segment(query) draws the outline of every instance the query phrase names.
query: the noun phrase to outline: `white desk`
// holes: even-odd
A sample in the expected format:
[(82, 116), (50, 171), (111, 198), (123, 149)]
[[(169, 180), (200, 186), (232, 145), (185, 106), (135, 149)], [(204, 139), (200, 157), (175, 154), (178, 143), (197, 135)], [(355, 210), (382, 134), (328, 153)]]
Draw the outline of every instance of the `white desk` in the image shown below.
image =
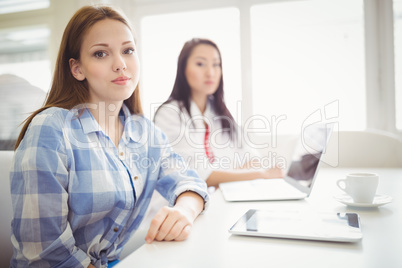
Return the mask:
[[(364, 169), (364, 171), (377, 172), (380, 176), (380, 183), (377, 193), (393, 196), (393, 202), (378, 208), (356, 208), (348, 207), (334, 200), (333, 196), (342, 193), (335, 184), (336, 180), (343, 177), (350, 172), (363, 170), (353, 169), (321, 169), (312, 193), (308, 199), (300, 201), (241, 202), (235, 203), (225, 202), (219, 190), (212, 194), (209, 210), (199, 216), (194, 224), (191, 236), (184, 242), (156, 242), (144, 245), (124, 259), (116, 267), (120, 268), (129, 267), (223, 267), (244, 267), (248, 268), (261, 267), (372, 267), (402, 267), (402, 168), (400, 169)], [(356, 243), (339, 243), (267, 238), (236, 236), (229, 234), (228, 230), (248, 209), (253, 208), (261, 209), (294, 207), (311, 205), (321, 210), (341, 212), (357, 212), (360, 216), (363, 234), (363, 241)]]

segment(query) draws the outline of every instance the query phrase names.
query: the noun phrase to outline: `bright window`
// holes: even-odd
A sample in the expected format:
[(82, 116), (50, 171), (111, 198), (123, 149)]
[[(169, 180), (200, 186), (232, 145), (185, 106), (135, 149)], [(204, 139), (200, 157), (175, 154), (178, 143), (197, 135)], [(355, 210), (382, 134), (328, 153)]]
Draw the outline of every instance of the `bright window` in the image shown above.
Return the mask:
[(401, 76), (402, 70), (402, 11), (402, 0), (394, 0), (393, 4), (394, 14), (394, 44), (395, 50), (394, 48), (395, 58), (395, 98), (396, 104), (395, 102), (396, 108), (396, 125), (397, 129), (402, 130), (402, 74)]
[(241, 100), (240, 46), (239, 21), (239, 12), (237, 8), (223, 8), (170, 14), (148, 16), (143, 18), (141, 22), (141, 35), (140, 39), (142, 60), (141, 64), (142, 68), (142, 76), (141, 80), (142, 90), (142, 95), (144, 112), (148, 117), (152, 118), (157, 107), (162, 103), (167, 100), (172, 90), (176, 74), (178, 56), (185, 42), (195, 37), (210, 39), (218, 45), (222, 55), (222, 65), (224, 81), (225, 99), (228, 106), (232, 113), (236, 112), (236, 102)]
[(285, 115), (287, 119), (281, 121), (277, 127), (278, 133), (294, 133), (299, 131), (303, 123), (316, 111), (332, 103), (338, 103), (338, 113), (333, 111), (331, 116), (336, 115), (340, 130), (363, 130), (366, 126), (366, 106), (364, 54), (363, 0), (313, 0), (264, 4), (252, 6), (251, 11), (253, 104), (254, 114), (262, 115), (268, 118)]
[(48, 8), (50, 5), (50, 0), (1, 0), (0, 3), (0, 14), (19, 12), (31, 10), (41, 9)]
[(50, 63), (48, 53), (48, 47), (50, 30), (45, 26), (41, 26), (37, 25), (20, 28), (4, 29), (0, 31), (0, 89), (0, 93), (3, 103), (0, 108), (0, 113), (2, 116), (0, 120), (0, 149), (13, 149), (13, 140), (16, 140), (22, 127), (21, 124), (27, 117), (31, 113), (42, 105), (45, 98), (45, 92), (48, 91), (51, 79)]
[(12, 29), (8, 29), (0, 31), (0, 74), (12, 74), (23, 78), (33, 85), (40, 88), (44, 91), (48, 91), (50, 85), (51, 77), (50, 61), (48, 54), (48, 47), (50, 31), (46, 26), (32, 26), (28, 27)]

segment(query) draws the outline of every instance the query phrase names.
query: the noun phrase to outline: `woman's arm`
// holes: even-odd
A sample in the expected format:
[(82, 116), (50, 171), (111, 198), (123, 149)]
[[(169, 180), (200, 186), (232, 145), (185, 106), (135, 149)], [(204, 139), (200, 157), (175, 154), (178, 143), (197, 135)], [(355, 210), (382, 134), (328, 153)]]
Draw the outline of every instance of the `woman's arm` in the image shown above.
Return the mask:
[(195, 219), (207, 206), (209, 198), (205, 181), (200, 179), (193, 170), (188, 170), (183, 158), (174, 152), (171, 148), (169, 141), (164, 133), (157, 129), (154, 132), (155, 143), (154, 144), (159, 151), (160, 155), (155, 157), (159, 160), (159, 170), (154, 172), (159, 172), (156, 190), (169, 201), (169, 207), (164, 207), (159, 210), (151, 222), (150, 228), (146, 237), (146, 242), (150, 243), (154, 240), (160, 241), (164, 240), (169, 241), (173, 240), (180, 241), (186, 239), (189, 234)]
[(162, 241), (162, 240), (169, 241), (175, 240), (176, 241), (181, 241), (186, 239), (189, 235), (194, 221), (204, 208), (204, 199), (199, 195), (197, 193), (188, 191), (183, 193), (178, 198), (174, 208), (164, 207), (156, 214), (151, 223), (149, 230), (145, 239), (147, 243), (151, 243), (153, 240)]
[(81, 265), (86, 266), (91, 262), (87, 254), (75, 246), (75, 241), (68, 220), (68, 194), (66, 190), (68, 186), (68, 170), (67, 159), (62, 130), (63, 121), (58, 112), (51, 113), (46, 111), (33, 119), (25, 136), (16, 152), (14, 169), (11, 173), (11, 191), (13, 195), (13, 207), (14, 211), (12, 227), (12, 240), (14, 248), (19, 252), (13, 261), (19, 265), (31, 262), (33, 265), (46, 267), (56, 263), (64, 267), (73, 267)]
[(278, 178), (282, 178), (284, 175), (282, 169), (278, 168), (270, 168), (272, 169), (257, 170), (241, 169), (229, 171), (213, 171), (208, 178), (206, 182), (208, 186), (218, 187), (220, 183), (235, 181), (250, 180), (261, 178), (265, 179)]

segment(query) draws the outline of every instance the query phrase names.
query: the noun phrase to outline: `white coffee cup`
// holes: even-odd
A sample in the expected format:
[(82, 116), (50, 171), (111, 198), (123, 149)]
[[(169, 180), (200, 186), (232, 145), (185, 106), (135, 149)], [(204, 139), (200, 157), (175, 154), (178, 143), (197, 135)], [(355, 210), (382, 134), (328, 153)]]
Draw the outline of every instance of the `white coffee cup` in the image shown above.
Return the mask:
[(342, 190), (351, 196), (355, 203), (372, 203), (376, 193), (377, 187), (379, 182), (379, 178), (378, 174), (372, 173), (349, 173), (345, 179), (341, 179), (337, 181), (337, 186)]

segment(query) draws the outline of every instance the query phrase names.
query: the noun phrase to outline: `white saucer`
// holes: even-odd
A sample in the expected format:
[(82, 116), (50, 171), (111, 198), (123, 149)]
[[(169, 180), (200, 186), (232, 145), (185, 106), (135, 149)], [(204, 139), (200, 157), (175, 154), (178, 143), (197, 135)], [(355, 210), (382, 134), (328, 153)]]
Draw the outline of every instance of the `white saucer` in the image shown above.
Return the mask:
[(343, 195), (335, 196), (334, 197), (335, 199), (340, 202), (349, 206), (356, 207), (378, 207), (389, 203), (392, 202), (392, 197), (385, 195), (376, 195), (374, 198), (373, 203), (355, 203), (352, 198), (349, 195), (345, 194), (341, 194)]

